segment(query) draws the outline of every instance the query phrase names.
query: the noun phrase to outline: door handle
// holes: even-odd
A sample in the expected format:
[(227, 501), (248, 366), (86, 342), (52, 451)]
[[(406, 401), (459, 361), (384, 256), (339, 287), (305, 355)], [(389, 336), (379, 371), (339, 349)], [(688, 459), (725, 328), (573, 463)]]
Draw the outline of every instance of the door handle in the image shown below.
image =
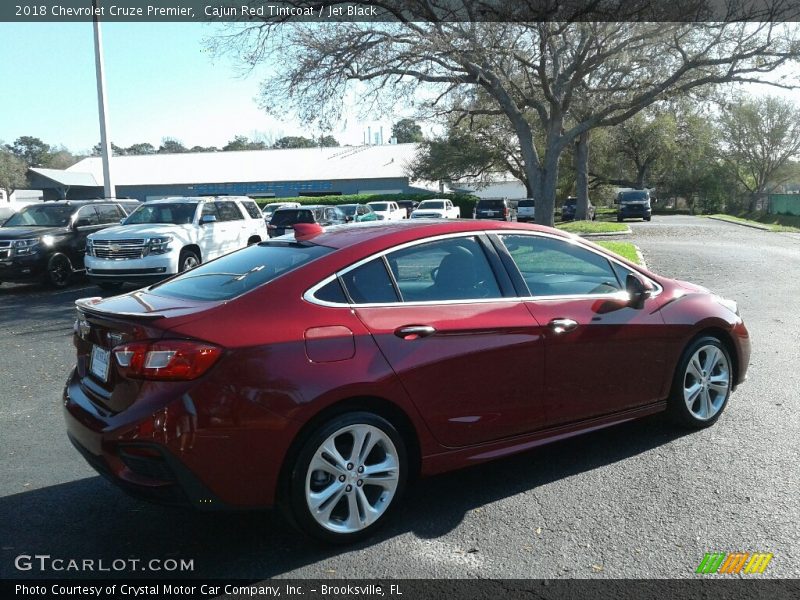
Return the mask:
[(552, 331), (556, 334), (561, 334), (570, 332), (574, 330), (578, 327), (578, 323), (574, 320), (566, 318), (558, 318), (550, 321), (548, 325)]
[(397, 337), (410, 341), (430, 336), (436, 332), (435, 328), (431, 326), (419, 325), (421, 326), (407, 326), (401, 327), (395, 330), (394, 333)]

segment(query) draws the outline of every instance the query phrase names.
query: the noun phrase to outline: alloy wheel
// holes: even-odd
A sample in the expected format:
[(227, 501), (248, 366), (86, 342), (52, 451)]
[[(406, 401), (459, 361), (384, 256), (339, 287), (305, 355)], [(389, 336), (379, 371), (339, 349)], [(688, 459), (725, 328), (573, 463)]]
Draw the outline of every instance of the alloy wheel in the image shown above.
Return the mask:
[(706, 421), (713, 418), (724, 405), (730, 391), (730, 367), (727, 355), (718, 347), (710, 344), (702, 346), (696, 350), (687, 364), (683, 379), (683, 398), (689, 412), (697, 419), (701, 421)]
[(65, 287), (69, 282), (72, 276), (73, 269), (70, 260), (62, 254), (55, 254), (49, 261), (47, 267), (48, 278), (50, 283), (56, 287)]
[(366, 529), (382, 516), (388, 508), (398, 488), (400, 461), (397, 449), (389, 436), (379, 428), (366, 424), (353, 424), (341, 428), (327, 438), (315, 451), (308, 468), (305, 479), (305, 498), (310, 514), (319, 525), (332, 532), (350, 534)]

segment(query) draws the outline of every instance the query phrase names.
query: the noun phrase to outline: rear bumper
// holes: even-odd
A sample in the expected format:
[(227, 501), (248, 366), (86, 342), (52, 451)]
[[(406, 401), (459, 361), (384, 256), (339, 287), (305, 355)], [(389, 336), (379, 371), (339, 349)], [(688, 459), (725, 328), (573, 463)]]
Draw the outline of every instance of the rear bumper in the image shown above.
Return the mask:
[[(81, 384), (80, 377), (74, 369), (63, 391), (64, 415), (68, 437), (84, 458), (98, 473), (134, 497), (164, 504), (191, 506), (205, 510), (266, 507), (274, 505), (279, 474), (286, 449), (297, 429), (286, 420), (262, 410), (241, 397), (234, 399), (214, 382), (207, 380), (192, 386), (179, 382), (175, 394), (164, 394), (166, 382), (155, 384), (161, 394), (144, 394), (126, 410), (114, 414), (94, 401)], [(242, 413), (234, 415), (227, 414), (235, 407)], [(174, 400), (159, 400), (168, 396)]]

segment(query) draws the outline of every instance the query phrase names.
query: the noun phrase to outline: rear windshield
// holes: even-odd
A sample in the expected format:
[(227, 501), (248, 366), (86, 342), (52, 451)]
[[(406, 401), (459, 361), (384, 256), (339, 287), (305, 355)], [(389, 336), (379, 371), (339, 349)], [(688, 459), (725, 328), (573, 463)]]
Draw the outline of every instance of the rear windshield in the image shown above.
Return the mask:
[(477, 208), (492, 209), (501, 209), (505, 207), (505, 204), (504, 200), (479, 200), (477, 204)]
[(577, 204), (577, 199), (575, 198), (569, 198), (564, 202), (564, 206), (576, 206)]
[(389, 207), (388, 203), (370, 203), (369, 205), (371, 206), (374, 211), (385, 211), (389, 209)]
[(626, 192), (622, 192), (618, 195), (621, 202), (630, 201), (636, 201), (647, 200), (649, 199), (649, 195), (647, 191), (630, 191)]
[(332, 248), (313, 244), (292, 242), (263, 242), (226, 255), (218, 259), (195, 268), (165, 282), (151, 287), (152, 293), (162, 296), (189, 300), (210, 301), (227, 300), (247, 292), (311, 261), (332, 252)]
[(533, 207), (535, 206), (535, 202), (532, 200), (520, 200), (518, 203), (518, 208), (522, 208)]
[(270, 224), (277, 227), (283, 227), (293, 225), (297, 223), (315, 223), (313, 211), (306, 209), (279, 209), (273, 215)]
[(198, 203), (187, 202), (180, 203), (145, 203), (127, 217), (124, 222), (125, 225), (134, 224), (153, 224), (157, 223), (172, 224), (192, 224)]

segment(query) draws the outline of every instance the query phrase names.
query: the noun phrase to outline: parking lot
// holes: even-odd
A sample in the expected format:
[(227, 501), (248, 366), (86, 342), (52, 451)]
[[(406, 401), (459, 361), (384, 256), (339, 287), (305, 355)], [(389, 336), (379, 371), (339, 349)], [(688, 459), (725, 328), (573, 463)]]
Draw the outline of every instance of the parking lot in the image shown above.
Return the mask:
[(58, 573), (18, 572), (13, 559), (20, 554), (44, 554), (65, 558), (193, 559), (194, 576), (257, 579), (272, 577), (329, 578), (527, 578), (594, 577), (675, 578), (691, 576), (706, 552), (773, 552), (765, 577), (800, 577), (800, 475), (800, 410), (798, 406), (800, 339), (800, 234), (777, 234), (695, 217), (654, 217), (651, 223), (631, 222), (631, 240), (641, 248), (649, 267), (657, 273), (698, 283), (736, 301), (752, 335), (753, 351), (748, 380), (733, 396), (725, 414), (713, 428), (689, 434), (655, 417), (564, 441), (504, 460), (417, 483), (399, 514), (376, 538), (353, 547), (328, 549), (301, 538), (273, 512), (203, 513), (152, 505), (131, 499), (96, 475), (66, 440), (60, 409), (60, 391), (74, 358), (71, 342), (74, 299), (99, 293), (83, 280), (57, 293), (37, 285), (0, 285), (1, 456), (0, 503), (0, 577), (55, 577)]

